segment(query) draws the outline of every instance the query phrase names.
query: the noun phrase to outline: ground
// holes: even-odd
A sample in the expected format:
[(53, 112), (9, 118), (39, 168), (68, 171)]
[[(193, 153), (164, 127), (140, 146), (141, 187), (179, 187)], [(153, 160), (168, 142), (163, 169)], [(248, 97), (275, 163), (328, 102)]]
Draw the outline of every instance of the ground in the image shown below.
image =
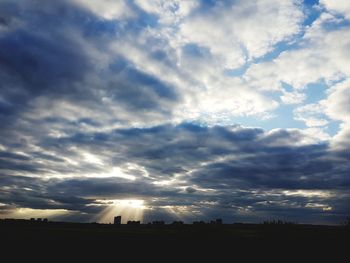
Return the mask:
[(294, 253), (301, 250), (310, 251), (316, 248), (317, 253), (326, 251), (333, 247), (340, 249), (348, 244), (350, 240), (350, 229), (343, 226), (288, 225), (239, 224), (207, 225), (139, 225), (133, 226), (127, 225), (93, 224), (45, 222), (18, 221), (0, 221), (0, 230), (2, 246), (13, 247), (13, 246), (27, 248), (36, 247), (63, 248), (72, 250), (84, 248), (95, 249), (105, 249), (109, 251), (118, 248), (122, 251), (133, 249), (137, 251), (152, 251), (157, 250), (178, 252), (185, 251), (197, 251), (202, 254), (212, 250), (222, 249), (237, 254), (245, 249), (259, 249), (264, 251), (284, 249), (288, 248), (290, 252), (296, 249)]

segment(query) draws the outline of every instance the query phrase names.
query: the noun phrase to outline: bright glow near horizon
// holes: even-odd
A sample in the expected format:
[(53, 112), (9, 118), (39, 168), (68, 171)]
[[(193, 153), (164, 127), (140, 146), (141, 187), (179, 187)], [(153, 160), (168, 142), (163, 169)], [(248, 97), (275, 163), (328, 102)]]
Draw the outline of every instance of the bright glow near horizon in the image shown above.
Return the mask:
[(20, 219), (41, 218), (47, 218), (51, 220), (52, 219), (66, 215), (73, 214), (74, 212), (66, 210), (67, 209), (40, 209), (22, 208), (17, 208), (12, 212), (8, 213), (5, 217), (8, 218)]
[(96, 221), (103, 223), (112, 223), (115, 216), (121, 216), (123, 225), (129, 220), (138, 221), (142, 222), (143, 218), (143, 210), (147, 208), (144, 200), (136, 199), (118, 199), (114, 200), (106, 200), (106, 202), (111, 204), (105, 209), (97, 216)]

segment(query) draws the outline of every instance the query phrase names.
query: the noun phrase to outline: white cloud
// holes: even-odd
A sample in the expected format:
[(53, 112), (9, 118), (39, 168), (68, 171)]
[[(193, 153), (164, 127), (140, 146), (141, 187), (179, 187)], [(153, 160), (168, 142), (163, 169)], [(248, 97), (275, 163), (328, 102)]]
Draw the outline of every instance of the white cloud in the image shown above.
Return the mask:
[(308, 137), (308, 143), (316, 143), (320, 141), (328, 141), (332, 138), (331, 137), (324, 129), (324, 127), (312, 127), (302, 130), (303, 134), (307, 137)]
[(340, 129), (338, 133), (334, 137), (331, 143), (333, 149), (340, 150), (348, 150), (350, 146), (350, 102), (350, 80), (348, 79), (331, 88), (327, 99), (321, 102), (325, 109), (325, 113), (332, 119), (341, 121)]
[(321, 4), (330, 11), (332, 12), (339, 13), (343, 15), (348, 19), (350, 18), (350, 5), (349, 1), (345, 0), (320, 0), (320, 4)]
[(279, 105), (276, 101), (255, 91), (238, 79), (222, 78), (222, 80), (216, 82), (212, 82), (208, 88), (197, 93), (193, 99), (189, 100), (175, 114), (177, 113), (185, 119), (198, 119), (209, 124), (221, 123), (222, 124), (232, 124), (234, 117), (241, 116), (249, 116), (256, 115), (262, 117), (268, 117), (267, 113), (275, 109)]
[(318, 19), (309, 27), (307, 27), (304, 35), (300, 41), (297, 48), (282, 52), (277, 58), (271, 61), (252, 65), (247, 71), (244, 77), (246, 81), (255, 87), (263, 90), (280, 91), (283, 93), (281, 101), (288, 104), (291, 100), (284, 98), (283, 82), (293, 87), (297, 93), (302, 94), (308, 84), (324, 82), (327, 86), (332, 86), (336, 83), (341, 82), (333, 87), (328, 92), (328, 98), (317, 103), (305, 105), (297, 108), (293, 111), (295, 119), (305, 122), (311, 132), (316, 136), (327, 137), (322, 127), (329, 123), (325, 115), (334, 120), (338, 120), (344, 122), (338, 135), (334, 137), (334, 142), (344, 139), (344, 130), (348, 129), (348, 125), (350, 118), (350, 112), (349, 103), (350, 99), (349, 90), (349, 80), (342, 81), (350, 78), (350, 66), (347, 59), (350, 55), (350, 29), (347, 27), (337, 27), (339, 20), (329, 13), (322, 13)]
[(184, 1), (178, 0), (168, 1), (170, 0), (136, 0), (135, 3), (145, 11), (154, 14), (158, 16), (160, 23), (167, 24), (173, 24), (179, 22), (180, 19), (190, 14), (192, 10), (196, 8), (199, 4), (197, 0), (188, 0)]
[(303, 102), (306, 98), (306, 96), (304, 93), (296, 92), (298, 91), (288, 92), (283, 90), (282, 93), (283, 93), (280, 97), (283, 103), (288, 104), (299, 104)]
[(298, 32), (303, 15), (297, 1), (277, 1), (268, 0), (266, 1), (237, 1), (232, 5), (228, 6), (219, 3), (210, 12), (206, 12), (184, 20), (180, 27), (180, 33), (184, 43), (194, 43), (199, 46), (208, 48), (212, 54), (222, 59), (224, 68), (236, 68), (242, 65), (248, 59), (259, 57), (272, 50), (274, 44), (287, 39)]
[(305, 122), (306, 126), (311, 127), (317, 127), (324, 126), (328, 124), (328, 122), (323, 115), (324, 109), (321, 104), (308, 104), (297, 108), (293, 110), (294, 118), (297, 120)]
[(74, 1), (78, 4), (90, 10), (97, 15), (104, 18), (105, 19), (109, 20), (120, 19), (130, 17), (134, 15), (133, 11), (130, 8), (127, 4), (125, 0), (72, 0)]
[[(303, 121), (309, 127), (303, 131), (314, 138), (317, 138), (321, 140), (330, 140), (331, 144), (333, 150), (343, 150), (348, 148), (350, 144), (349, 138), (350, 130), (350, 108), (349, 104), (350, 98), (350, 80), (346, 80), (334, 86), (328, 91), (328, 97), (320, 102), (312, 104), (308, 104), (294, 109), (293, 113), (296, 120)], [(325, 129), (330, 122), (327, 117), (333, 120), (341, 121), (340, 129), (332, 139)]]
[(253, 65), (247, 70), (245, 78), (253, 85), (258, 88), (272, 90), (277, 90), (281, 89), (281, 83), (284, 82), (290, 85), (296, 89), (302, 89), (310, 83), (315, 83), (323, 79), (327, 83), (331, 84), (345, 76), (350, 76), (350, 66), (347, 59), (350, 55), (350, 28), (344, 28), (332, 31), (328, 31), (316, 24), (308, 30), (301, 42), (300, 48), (293, 50), (289, 50), (282, 53), (275, 59), (271, 62), (262, 63)]
[(97, 165), (103, 165), (103, 161), (97, 156), (91, 153), (87, 152), (83, 152), (82, 155), (85, 162)]
[(330, 89), (328, 98), (324, 101), (321, 103), (323, 104), (325, 108), (325, 112), (333, 119), (338, 120), (345, 122), (350, 123), (350, 81), (348, 78), (348, 80), (341, 82)]
[(348, 152), (350, 147), (350, 125), (345, 123), (344, 122), (341, 126), (340, 124), (340, 131), (332, 138), (331, 143), (331, 148), (336, 151), (343, 151)]

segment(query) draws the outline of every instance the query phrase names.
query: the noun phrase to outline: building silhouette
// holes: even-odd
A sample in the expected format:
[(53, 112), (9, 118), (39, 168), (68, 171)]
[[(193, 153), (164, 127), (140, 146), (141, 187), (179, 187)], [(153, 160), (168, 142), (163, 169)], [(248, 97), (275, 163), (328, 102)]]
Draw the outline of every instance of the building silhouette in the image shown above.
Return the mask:
[(121, 216), (118, 216), (114, 217), (114, 225), (120, 225), (121, 223)]

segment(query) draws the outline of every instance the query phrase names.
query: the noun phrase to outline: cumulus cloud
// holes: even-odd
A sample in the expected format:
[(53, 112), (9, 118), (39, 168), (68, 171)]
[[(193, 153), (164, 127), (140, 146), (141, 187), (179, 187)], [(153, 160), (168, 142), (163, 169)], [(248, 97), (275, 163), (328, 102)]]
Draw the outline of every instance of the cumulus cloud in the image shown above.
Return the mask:
[[(211, 87), (199, 93), (194, 100), (188, 100), (184, 106), (185, 107), (174, 113), (187, 120), (200, 120), (209, 124), (210, 125), (221, 123), (221, 124), (230, 123), (235, 116), (259, 116), (268, 118), (270, 112), (278, 107), (278, 102), (270, 98), (264, 94), (260, 94), (240, 80), (234, 80), (223, 78), (221, 81), (213, 82)], [(195, 107), (193, 107), (193, 103), (197, 103)]]
[[(252, 85), (265, 90), (278, 91), (282, 92), (281, 101), (287, 104), (294, 102), (293, 97), (285, 97), (286, 92), (283, 87), (286, 83), (293, 89), (293, 93), (300, 94), (300, 101), (296, 100), (295, 102), (302, 102), (302, 98), (306, 99), (306, 93), (310, 84), (318, 85), (317, 89), (324, 89), (319, 93), (324, 92), (326, 98), (315, 103), (299, 106), (293, 110), (295, 120), (303, 121), (309, 127), (321, 127), (326, 125), (332, 120), (337, 120), (347, 123), (348, 107), (344, 104), (347, 100), (348, 82), (347, 80), (350, 75), (350, 70), (346, 61), (349, 43), (348, 39), (349, 29), (345, 26), (341, 26), (342, 21), (338, 19), (329, 13), (321, 13), (319, 17), (308, 27), (306, 28), (305, 33), (295, 49), (288, 50), (281, 52), (274, 60), (261, 63), (253, 64), (247, 71), (244, 78)], [(323, 131), (317, 129), (318, 134)], [(348, 126), (346, 123), (340, 127)], [(312, 129), (314, 133), (316, 129)]]
[(147, 12), (158, 16), (160, 23), (167, 24), (175, 23), (179, 23), (181, 19), (185, 17), (191, 13), (195, 8), (199, 6), (199, 1), (195, 0), (182, 1), (178, 0), (173, 1), (159, 0), (153, 1), (155, 0), (135, 0), (136, 4), (142, 9)]
[(340, 130), (332, 142), (333, 147), (338, 150), (341, 150), (345, 156), (348, 155), (349, 140), (350, 120), (350, 110), (349, 106), (350, 92), (349, 84), (350, 84), (349, 80), (344, 80), (346, 81), (341, 82), (334, 86), (330, 89), (328, 98), (321, 103), (325, 108), (325, 112), (330, 118), (341, 121)]
[(294, 118), (297, 120), (305, 122), (306, 126), (311, 127), (318, 127), (327, 125), (328, 123), (327, 119), (323, 116), (324, 110), (321, 104), (308, 104), (307, 105), (301, 106), (295, 109), (294, 112)]
[(348, 19), (350, 18), (350, 5), (346, 1), (338, 0), (321, 0), (320, 3), (321, 4), (327, 9), (332, 12), (339, 13), (343, 15)]
[(349, 102), (350, 96), (350, 81), (346, 80), (332, 87), (330, 91), (329, 90), (329, 95), (327, 99), (324, 101), (322, 103), (326, 109), (325, 111), (331, 118), (342, 121), (348, 123), (350, 122), (350, 106), (348, 102)]
[(336, 134), (331, 142), (332, 149), (336, 151), (335, 152), (339, 154), (346, 159), (349, 160), (349, 152), (350, 142), (349, 138), (350, 134), (350, 126), (347, 122), (347, 124), (343, 123), (341, 126), (340, 131)]
[(125, 0), (120, 0), (116, 1), (110, 0), (72, 0), (76, 3), (81, 6), (90, 10), (97, 15), (105, 19), (112, 20), (116, 20), (131, 17), (135, 14), (134, 13)]
[(283, 51), (276, 59), (265, 63), (254, 64), (247, 70), (246, 79), (250, 81), (252, 84), (265, 89), (276, 90), (280, 89), (282, 83), (286, 83), (299, 90), (305, 88), (308, 84), (317, 82), (323, 79), (326, 83), (331, 84), (342, 79), (350, 74), (350, 70), (346, 62), (346, 58), (348, 54), (349, 36), (350, 32), (347, 27), (343, 27), (331, 29), (327, 29), (327, 25), (334, 23), (332, 22), (323, 21), (322, 16), (312, 24), (306, 31), (297, 49)]
[(283, 90), (282, 93), (284, 94), (280, 97), (282, 102), (286, 104), (299, 104), (303, 102), (306, 98), (305, 94), (304, 94), (300, 92), (295, 91), (291, 92), (288, 92)]
[(281, 2), (269, 1), (237, 1), (232, 4), (228, 3), (218, 2), (207, 12), (204, 12), (186, 19), (180, 26), (180, 33), (184, 42), (197, 44), (198, 46), (208, 48), (210, 52), (223, 61), (222, 64), (225, 68), (236, 68), (244, 64), (246, 60), (261, 56), (272, 50), (273, 45), (280, 41), (288, 39), (292, 35), (298, 33), (301, 20), (303, 15), (296, 1), (285, 1)]

